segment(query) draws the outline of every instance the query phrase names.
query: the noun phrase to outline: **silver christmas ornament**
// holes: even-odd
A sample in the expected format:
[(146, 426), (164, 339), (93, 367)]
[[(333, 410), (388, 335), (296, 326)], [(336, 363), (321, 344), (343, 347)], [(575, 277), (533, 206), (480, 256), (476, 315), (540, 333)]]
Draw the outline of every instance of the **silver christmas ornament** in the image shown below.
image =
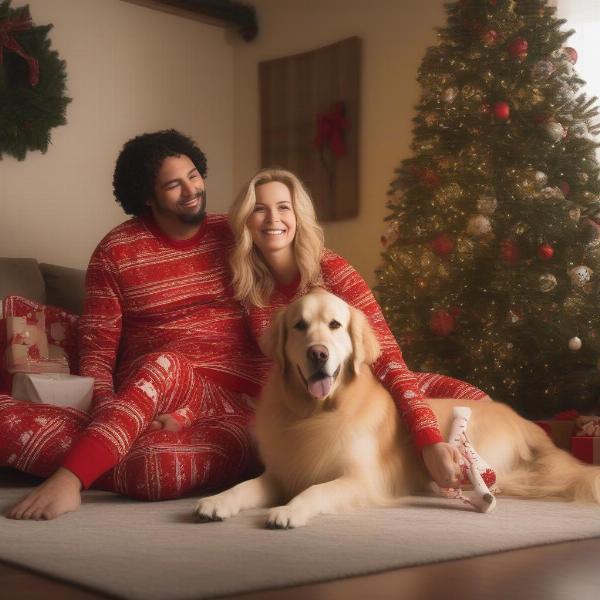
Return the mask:
[(557, 142), (563, 139), (566, 132), (562, 124), (556, 121), (549, 121), (545, 126), (545, 131), (548, 136), (552, 141)]
[(540, 187), (544, 187), (547, 183), (548, 181), (548, 177), (544, 172), (540, 171), (536, 171), (534, 175), (535, 180), (536, 184)]
[(474, 216), (469, 219), (467, 226), (467, 233), (475, 238), (482, 237), (486, 235), (491, 232), (491, 224), (489, 219), (485, 216), (480, 214)]
[(568, 340), (568, 346), (571, 351), (577, 351), (581, 349), (582, 347), (582, 341), (579, 337), (575, 336)]
[(589, 283), (591, 279), (593, 272), (590, 268), (584, 265), (580, 265), (568, 271), (571, 282), (574, 287), (582, 287)]

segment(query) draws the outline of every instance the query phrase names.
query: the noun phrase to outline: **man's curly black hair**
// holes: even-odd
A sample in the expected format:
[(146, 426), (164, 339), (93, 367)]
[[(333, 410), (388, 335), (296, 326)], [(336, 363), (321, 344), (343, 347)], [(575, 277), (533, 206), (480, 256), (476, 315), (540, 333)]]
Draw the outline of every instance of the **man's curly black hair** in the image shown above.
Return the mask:
[(141, 216), (147, 209), (147, 201), (153, 197), (155, 180), (158, 172), (166, 157), (184, 155), (190, 158), (204, 179), (207, 174), (207, 162), (205, 154), (197, 147), (192, 139), (172, 129), (150, 133), (142, 134), (126, 142), (117, 159), (113, 177), (113, 188), (116, 201), (120, 204), (127, 215)]

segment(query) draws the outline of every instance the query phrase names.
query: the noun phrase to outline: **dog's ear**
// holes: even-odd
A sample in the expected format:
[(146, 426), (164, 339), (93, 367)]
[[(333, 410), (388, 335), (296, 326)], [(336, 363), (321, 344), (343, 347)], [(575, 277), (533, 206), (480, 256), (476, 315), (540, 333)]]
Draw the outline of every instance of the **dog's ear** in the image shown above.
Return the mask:
[(377, 339), (369, 323), (367, 318), (362, 311), (351, 307), (351, 314), (349, 331), (353, 347), (353, 367), (356, 374), (358, 374), (362, 364), (372, 365), (380, 354), (380, 347)]
[(262, 351), (266, 356), (275, 360), (283, 373), (286, 367), (285, 352), (285, 346), (287, 335), (285, 323), (285, 309), (280, 309), (274, 315), (271, 323), (264, 333), (260, 338), (259, 345)]

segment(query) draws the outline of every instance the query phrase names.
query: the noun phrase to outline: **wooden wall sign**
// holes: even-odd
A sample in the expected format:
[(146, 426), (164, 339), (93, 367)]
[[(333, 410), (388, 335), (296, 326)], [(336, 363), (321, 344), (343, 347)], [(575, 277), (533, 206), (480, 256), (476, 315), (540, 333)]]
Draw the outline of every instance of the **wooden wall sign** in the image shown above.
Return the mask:
[(326, 47), (293, 56), (260, 62), (259, 68), (260, 107), (261, 115), (261, 167), (281, 167), (291, 170), (301, 178), (311, 193), (320, 220), (328, 221), (352, 218), (358, 215), (358, 173), (359, 100), (361, 40), (356, 36)]

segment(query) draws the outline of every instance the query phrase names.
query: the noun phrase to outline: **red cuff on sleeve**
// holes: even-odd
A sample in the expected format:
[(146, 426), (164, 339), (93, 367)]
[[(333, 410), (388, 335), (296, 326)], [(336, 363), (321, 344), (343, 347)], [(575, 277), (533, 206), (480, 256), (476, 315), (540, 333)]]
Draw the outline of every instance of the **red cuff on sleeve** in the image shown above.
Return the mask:
[(118, 462), (119, 458), (113, 450), (96, 438), (84, 434), (74, 445), (67, 454), (61, 466), (66, 468), (73, 472), (81, 481), (83, 489), (88, 489), (94, 481)]
[(445, 441), (438, 428), (425, 428), (418, 431), (413, 432), (412, 437), (414, 443), (416, 448), (420, 451), (426, 446), (432, 445), (436, 443), (444, 442)]

